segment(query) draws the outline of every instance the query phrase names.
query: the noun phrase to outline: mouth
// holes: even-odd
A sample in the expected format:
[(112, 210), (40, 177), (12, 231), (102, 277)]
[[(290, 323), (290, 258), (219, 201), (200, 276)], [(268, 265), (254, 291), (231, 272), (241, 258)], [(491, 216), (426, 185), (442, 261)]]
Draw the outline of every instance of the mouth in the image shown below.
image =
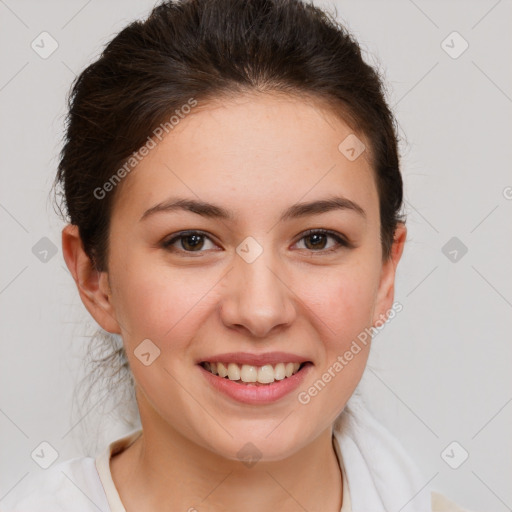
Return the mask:
[(199, 364), (203, 369), (220, 378), (245, 386), (268, 386), (280, 381), (285, 381), (302, 371), (305, 367), (313, 365), (310, 361), (298, 362), (280, 362), (276, 364), (266, 364), (259, 366), (231, 362), (211, 361), (203, 361)]
[(306, 357), (288, 352), (270, 352), (264, 353), (233, 352), (207, 356), (195, 362), (206, 382), (215, 393), (219, 392), (231, 400), (242, 404), (262, 406), (284, 400), (290, 400), (294, 393), (309, 377), (314, 368), (314, 363)]

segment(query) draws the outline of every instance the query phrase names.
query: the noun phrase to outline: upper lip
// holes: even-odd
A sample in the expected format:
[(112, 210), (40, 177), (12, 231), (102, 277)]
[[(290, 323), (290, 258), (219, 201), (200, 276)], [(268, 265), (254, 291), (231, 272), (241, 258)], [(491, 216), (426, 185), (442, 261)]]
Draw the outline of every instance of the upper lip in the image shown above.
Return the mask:
[(231, 353), (217, 354), (199, 360), (198, 363), (205, 362), (215, 362), (244, 364), (254, 366), (275, 365), (279, 363), (304, 363), (309, 361), (306, 357), (295, 354), (284, 352), (271, 352), (260, 354), (253, 354), (245, 352), (233, 352)]

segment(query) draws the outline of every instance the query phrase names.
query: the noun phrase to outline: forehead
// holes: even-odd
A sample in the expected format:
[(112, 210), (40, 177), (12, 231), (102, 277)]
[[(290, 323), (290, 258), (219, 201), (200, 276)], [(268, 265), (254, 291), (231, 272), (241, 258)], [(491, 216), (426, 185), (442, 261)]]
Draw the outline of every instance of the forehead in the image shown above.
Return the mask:
[(225, 100), (200, 104), (187, 115), (138, 164), (123, 181), (117, 193), (116, 210), (142, 215), (146, 209), (172, 196), (185, 196), (224, 205), (238, 212), (261, 212), (283, 207), (295, 202), (340, 194), (361, 204), (371, 218), (378, 208), (378, 197), (369, 153), (366, 149), (355, 159), (347, 159), (346, 144), (359, 141), (358, 151), (368, 144), (363, 135), (357, 134), (324, 104), (283, 95), (251, 94)]

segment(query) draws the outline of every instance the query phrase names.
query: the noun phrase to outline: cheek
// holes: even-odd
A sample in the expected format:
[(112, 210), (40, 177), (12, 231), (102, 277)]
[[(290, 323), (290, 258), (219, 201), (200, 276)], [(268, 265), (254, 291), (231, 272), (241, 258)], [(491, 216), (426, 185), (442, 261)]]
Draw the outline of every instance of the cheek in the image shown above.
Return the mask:
[(374, 287), (371, 281), (356, 272), (345, 271), (332, 274), (330, 279), (316, 280), (309, 277), (303, 284), (304, 303), (310, 311), (308, 322), (315, 322), (315, 332), (311, 336), (320, 338), (322, 350), (317, 353), (319, 357), (315, 374), (298, 392), (297, 399), (300, 413), (304, 414), (303, 425), (308, 425), (315, 418), (321, 418), (325, 428), (336, 419), (356, 388), (365, 370), (370, 348), (371, 336), (364, 330), (371, 325), (371, 314), (374, 297)]
[(375, 301), (375, 276), (370, 269), (354, 266), (341, 269), (335, 271), (331, 270), (323, 276), (311, 274), (306, 278), (302, 277), (301, 293), (305, 304), (312, 312), (312, 316), (321, 319), (330, 344), (339, 348), (354, 338), (367, 327), (371, 325), (373, 308)]
[[(191, 326), (203, 312), (208, 303), (208, 295), (215, 284), (215, 279), (211, 272), (203, 272), (197, 269), (173, 270), (166, 266), (148, 265), (130, 265), (130, 270), (116, 276), (118, 284), (118, 293), (116, 299), (116, 313), (127, 334), (126, 338), (133, 344), (145, 338), (154, 339), (157, 344), (173, 350), (181, 345), (179, 341), (185, 332), (192, 333)], [(172, 338), (172, 344), (167, 343)]]
[(301, 290), (303, 301), (309, 311), (309, 322), (315, 322), (316, 332), (312, 334), (320, 336), (323, 348), (315, 378), (301, 389), (297, 397), (298, 401), (311, 418), (323, 416), (326, 426), (335, 419), (354, 391), (364, 372), (370, 351), (371, 335), (367, 328), (371, 326), (372, 311), (375, 298), (375, 275), (369, 268), (363, 269), (354, 267), (330, 273), (329, 279), (310, 276), (303, 283)]

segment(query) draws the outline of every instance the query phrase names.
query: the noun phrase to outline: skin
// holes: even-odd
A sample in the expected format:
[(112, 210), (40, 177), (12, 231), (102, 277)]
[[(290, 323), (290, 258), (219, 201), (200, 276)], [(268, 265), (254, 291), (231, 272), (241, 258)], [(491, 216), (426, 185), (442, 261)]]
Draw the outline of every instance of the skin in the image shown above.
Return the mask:
[[(297, 393), (308, 389), (350, 346), (359, 333), (387, 315), (393, 303), (395, 273), (407, 235), (405, 225), (398, 225), (390, 259), (382, 261), (378, 193), (367, 150), (352, 162), (337, 147), (353, 130), (323, 104), (269, 93), (241, 96), (195, 109), (138, 164), (117, 189), (110, 230), (108, 272), (96, 272), (84, 252), (76, 227), (68, 224), (62, 232), (63, 254), (87, 310), (106, 331), (121, 334), (136, 383), (136, 391), (144, 435), (111, 461), (112, 477), (127, 510), (179, 510), (222, 511), (227, 510), (340, 511), (343, 494), (341, 474), (332, 442), (332, 425), (361, 379), (366, 365), (370, 342), (306, 405), (299, 404)], [(220, 353), (239, 351), (258, 353), (285, 351), (301, 355), (315, 364), (301, 388), (273, 404), (243, 405), (215, 391), (198, 370), (196, 360)], [(186, 211), (159, 213), (139, 221), (145, 210), (174, 195), (211, 202), (235, 212), (233, 221), (205, 217)], [(347, 208), (279, 222), (281, 212), (293, 204), (326, 198), (339, 194), (359, 204), (366, 211), (366, 218)], [(174, 242), (175, 253), (158, 245), (182, 230), (200, 230), (209, 234), (194, 252), (184, 239)], [(322, 228), (332, 230), (347, 238), (353, 246), (325, 252), (338, 244), (330, 236), (317, 240), (302, 236), (305, 230)], [(236, 253), (237, 247), (248, 235), (257, 240), (264, 252), (250, 264)], [(144, 338), (158, 346), (161, 354), (147, 367), (135, 357), (134, 351)], [(236, 453), (249, 441), (261, 451), (261, 459), (250, 468), (241, 463)]]

